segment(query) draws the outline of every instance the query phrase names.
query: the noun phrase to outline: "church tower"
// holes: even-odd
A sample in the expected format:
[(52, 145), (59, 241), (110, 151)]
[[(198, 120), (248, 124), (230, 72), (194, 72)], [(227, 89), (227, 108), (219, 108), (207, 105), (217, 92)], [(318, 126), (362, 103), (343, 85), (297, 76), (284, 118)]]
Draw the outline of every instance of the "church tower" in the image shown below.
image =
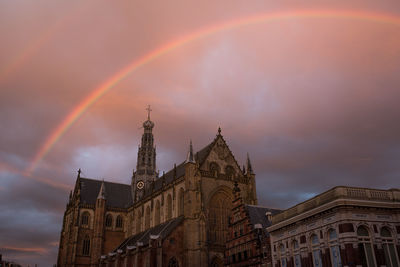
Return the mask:
[(132, 197), (135, 202), (142, 198), (146, 190), (149, 190), (152, 182), (158, 177), (158, 173), (156, 171), (156, 150), (154, 146), (154, 138), (152, 132), (153, 127), (154, 129), (154, 123), (150, 119), (150, 114), (151, 110), (149, 105), (147, 109), (148, 113), (147, 120), (143, 124), (144, 132), (142, 136), (141, 143), (138, 150), (137, 162), (136, 171), (133, 172), (132, 181)]

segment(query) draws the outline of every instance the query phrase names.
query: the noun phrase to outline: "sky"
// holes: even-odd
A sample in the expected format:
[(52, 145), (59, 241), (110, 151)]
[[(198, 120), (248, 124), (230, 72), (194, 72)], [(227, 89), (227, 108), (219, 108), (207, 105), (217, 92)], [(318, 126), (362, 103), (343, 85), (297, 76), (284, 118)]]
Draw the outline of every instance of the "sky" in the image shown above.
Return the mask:
[(338, 185), (379, 188), (399, 188), (400, 164), (400, 104), (400, 5), (398, 1), (353, 0), (345, 1), (241, 1), (235, 0), (207, 1), (65, 0), (6, 0), (0, 2), (0, 251), (4, 259), (16, 261), (24, 265), (52, 266), (56, 261), (63, 214), (69, 193), (75, 183), (78, 169), (82, 168), (82, 176), (128, 184), (136, 164), (137, 150), (143, 130), (140, 126), (146, 118), (146, 106), (151, 105), (157, 156), (157, 169), (165, 172), (184, 160), (191, 140), (196, 152), (213, 140), (219, 128), (240, 165), (244, 163), (248, 152), (256, 175), (258, 200), (260, 205), (284, 209)]

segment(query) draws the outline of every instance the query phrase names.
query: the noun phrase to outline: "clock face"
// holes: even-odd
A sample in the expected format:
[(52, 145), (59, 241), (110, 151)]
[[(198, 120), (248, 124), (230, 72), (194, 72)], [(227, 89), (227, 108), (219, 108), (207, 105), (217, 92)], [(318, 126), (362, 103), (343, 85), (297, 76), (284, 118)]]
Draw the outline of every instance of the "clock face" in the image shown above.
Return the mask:
[(139, 189), (143, 189), (145, 184), (144, 183), (143, 181), (138, 181), (137, 184), (137, 188)]

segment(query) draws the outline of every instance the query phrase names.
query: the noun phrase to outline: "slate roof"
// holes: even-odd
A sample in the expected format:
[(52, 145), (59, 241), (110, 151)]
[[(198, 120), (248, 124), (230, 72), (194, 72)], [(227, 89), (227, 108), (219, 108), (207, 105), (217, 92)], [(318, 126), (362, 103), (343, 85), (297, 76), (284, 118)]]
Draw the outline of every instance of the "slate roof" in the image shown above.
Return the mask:
[[(111, 182), (104, 181), (105, 189), (106, 206), (109, 207), (123, 208), (127, 208), (133, 204), (131, 192), (131, 186), (129, 185)], [(80, 190), (81, 188), (80, 199), (81, 203), (87, 204), (91, 204), (95, 205), (101, 186), (102, 182), (101, 180), (97, 180), (86, 178), (80, 177)]]
[(267, 212), (271, 212), (272, 215), (274, 215), (281, 212), (281, 210), (268, 208), (266, 207), (246, 204), (245, 207), (249, 216), (250, 221), (254, 228), (255, 223), (256, 224), (261, 224), (262, 226), (263, 231), (267, 234), (267, 237), (269, 235), (267, 231), (266, 232), (266, 227), (267, 227), (271, 226), (272, 222), (267, 219), (266, 214)]
[(149, 244), (150, 238), (151, 235), (158, 236), (163, 240), (170, 235), (170, 234), (183, 220), (183, 216), (181, 216), (174, 219), (172, 219), (156, 226), (148, 229), (147, 230), (140, 233), (132, 236), (126, 239), (113, 251), (115, 252), (119, 249), (124, 250), (129, 246), (136, 246), (138, 241), (139, 242), (143, 242), (143, 246), (147, 246)]

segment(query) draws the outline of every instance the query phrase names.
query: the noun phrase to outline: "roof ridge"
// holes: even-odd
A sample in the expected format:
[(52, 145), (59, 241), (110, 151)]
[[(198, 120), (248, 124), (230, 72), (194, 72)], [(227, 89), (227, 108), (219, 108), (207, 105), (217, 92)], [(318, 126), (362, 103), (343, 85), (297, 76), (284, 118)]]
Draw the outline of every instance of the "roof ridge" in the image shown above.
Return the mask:
[(129, 186), (131, 185), (127, 184), (115, 182), (112, 182), (104, 180), (98, 180), (93, 178), (81, 177), (80, 178), (80, 179), (89, 180), (93, 181), (100, 182), (100, 183), (104, 181), (105, 183), (114, 184)]

